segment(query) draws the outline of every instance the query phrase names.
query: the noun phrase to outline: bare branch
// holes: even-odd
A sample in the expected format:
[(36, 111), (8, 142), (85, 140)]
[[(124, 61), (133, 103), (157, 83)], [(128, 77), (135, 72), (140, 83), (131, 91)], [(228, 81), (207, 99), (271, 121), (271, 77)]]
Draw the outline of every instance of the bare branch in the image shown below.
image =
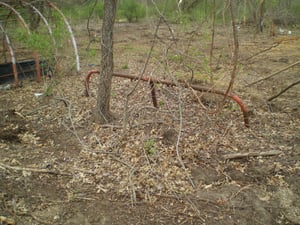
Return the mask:
[(271, 78), (278, 74), (291, 68), (299, 64), (300, 64), (300, 61), (298, 61), (294, 63), (286, 67), (285, 67), (282, 69), (273, 73), (266, 77), (258, 80), (252, 83), (247, 85), (247, 87), (248, 87), (255, 84), (260, 82)]
[(293, 83), (281, 91), (277, 94), (269, 98), (268, 101), (269, 102), (273, 100), (278, 97), (289, 89), (296, 85), (300, 83), (300, 79), (299, 81)]

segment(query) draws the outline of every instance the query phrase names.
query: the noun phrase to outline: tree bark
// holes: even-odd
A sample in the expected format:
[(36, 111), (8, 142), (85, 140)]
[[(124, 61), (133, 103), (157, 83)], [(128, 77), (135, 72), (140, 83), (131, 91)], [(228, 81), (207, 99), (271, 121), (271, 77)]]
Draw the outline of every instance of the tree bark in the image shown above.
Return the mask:
[(95, 119), (101, 123), (107, 123), (113, 119), (112, 113), (110, 111), (111, 86), (114, 65), (113, 60), (113, 30), (115, 19), (116, 12), (117, 0), (104, 0), (104, 15), (102, 27), (101, 53), (101, 63), (99, 79), (97, 98), (97, 103), (95, 113)]
[(258, 7), (259, 12), (257, 28), (257, 32), (263, 32), (264, 23), (264, 19), (265, 5), (265, 0), (261, 0), (259, 4), (259, 9)]

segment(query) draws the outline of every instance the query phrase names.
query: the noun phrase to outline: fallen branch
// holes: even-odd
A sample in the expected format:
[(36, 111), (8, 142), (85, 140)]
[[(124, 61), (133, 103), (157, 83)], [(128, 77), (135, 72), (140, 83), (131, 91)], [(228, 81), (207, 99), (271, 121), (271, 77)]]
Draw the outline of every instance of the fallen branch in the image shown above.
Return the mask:
[(259, 55), (272, 49), (273, 48), (277, 47), (280, 43), (281, 45), (281, 42), (278, 42), (274, 44), (273, 45), (258, 52), (252, 55), (247, 58), (242, 60), (242, 61), (246, 62), (251, 59)]
[(279, 155), (283, 152), (276, 150), (270, 150), (272, 151), (262, 152), (257, 152), (241, 153), (237, 153), (225, 155), (224, 157), (226, 160), (235, 159), (251, 157), (266, 156), (270, 156)]
[(270, 75), (264, 78), (258, 80), (254, 82), (247, 85), (246, 86), (248, 87), (255, 84), (268, 79), (273, 77), (278, 74), (295, 66), (299, 64), (300, 64), (300, 61), (298, 61), (294, 63), (286, 67), (285, 67), (282, 69), (273, 73)]
[(269, 102), (273, 100), (278, 97), (289, 89), (296, 85), (300, 83), (300, 79), (299, 81), (293, 83), (281, 91), (277, 94), (271, 97), (267, 100)]
[(2, 163), (0, 163), (0, 168), (13, 170), (18, 171), (26, 171), (30, 172), (45, 173), (56, 175), (64, 175), (69, 176), (72, 174), (67, 173), (63, 173), (63, 172), (44, 169), (31, 168), (27, 168), (15, 166), (12, 166), (6, 165)]

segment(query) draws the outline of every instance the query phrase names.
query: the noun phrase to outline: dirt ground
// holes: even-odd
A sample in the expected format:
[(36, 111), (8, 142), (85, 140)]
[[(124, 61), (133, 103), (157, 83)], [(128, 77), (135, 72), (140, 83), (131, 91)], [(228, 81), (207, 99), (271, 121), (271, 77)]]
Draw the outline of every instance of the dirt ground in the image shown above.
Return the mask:
[[(288, 36), (282, 35), (271, 37), (267, 34), (254, 34), (249, 26), (238, 29), (240, 41), (238, 71), (235, 81), (234, 91), (248, 107), (250, 127), (246, 128), (243, 122), (243, 115), (239, 107), (234, 101), (228, 100), (220, 111), (224, 97), (195, 91), (189, 88), (155, 85), (159, 108), (152, 107), (149, 84), (120, 78), (113, 77), (111, 107), (116, 119), (112, 123), (101, 125), (93, 120), (93, 109), (96, 103), (96, 76), (91, 78), (90, 97), (84, 97), (84, 82), (87, 71), (99, 68), (100, 59), (87, 54), (85, 49), (88, 45), (87, 34), (84, 26), (75, 29), (79, 42), (82, 69), (79, 75), (64, 64), (60, 65), (60, 71), (51, 79), (46, 79), (42, 85), (30, 80), (23, 81), (23, 87), (0, 91), (0, 224), (62, 224), (66, 225), (151, 224), (206, 224), (211, 225), (300, 224), (300, 85), (296, 85), (268, 103), (268, 99), (299, 80), (300, 64), (293, 66), (267, 79), (253, 83), (300, 61), (300, 41), (299, 30)], [(115, 71), (126, 74), (140, 75), (144, 69), (145, 75), (176, 82), (180, 80), (214, 89), (226, 90), (230, 76), (232, 47), (229, 30), (217, 29), (212, 67), (215, 85), (211, 87), (209, 73), (210, 29), (204, 25), (186, 26), (172, 25), (172, 29), (164, 24), (158, 29), (157, 38), (153, 39), (155, 23), (139, 23), (135, 24), (117, 23), (115, 27)], [(100, 29), (95, 28), (90, 31), (97, 41), (91, 43), (90, 48), (99, 52)], [(74, 59), (70, 55), (68, 63)], [(41, 92), (44, 96), (35, 96)]]

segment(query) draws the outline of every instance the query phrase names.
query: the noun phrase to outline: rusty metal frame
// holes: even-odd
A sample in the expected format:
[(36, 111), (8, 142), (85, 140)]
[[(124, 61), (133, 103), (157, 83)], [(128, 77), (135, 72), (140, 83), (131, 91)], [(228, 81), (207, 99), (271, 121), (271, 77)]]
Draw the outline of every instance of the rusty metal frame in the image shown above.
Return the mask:
[[(236, 102), (239, 106), (243, 114), (244, 122), (245, 126), (249, 128), (249, 120), (247, 108), (246, 106), (238, 96), (230, 93), (227, 94), (225, 91), (218, 90), (206, 87), (190, 84), (182, 82), (176, 83), (170, 81), (164, 80), (160, 80), (150, 77), (145, 76), (139, 77), (137, 76), (118, 73), (113, 73), (113, 76), (118, 77), (125, 78), (133, 80), (139, 80), (147, 82), (149, 82), (151, 90), (152, 101), (154, 107), (158, 108), (157, 100), (155, 90), (155, 83), (159, 84), (163, 84), (169, 86), (175, 87), (176, 86), (180, 86), (186, 88), (191, 88), (198, 91), (203, 92), (215, 94), (224, 96)], [(85, 94), (88, 98), (89, 94), (89, 85), (90, 79), (93, 74), (100, 74), (100, 70), (90, 70), (87, 75), (85, 79)]]

